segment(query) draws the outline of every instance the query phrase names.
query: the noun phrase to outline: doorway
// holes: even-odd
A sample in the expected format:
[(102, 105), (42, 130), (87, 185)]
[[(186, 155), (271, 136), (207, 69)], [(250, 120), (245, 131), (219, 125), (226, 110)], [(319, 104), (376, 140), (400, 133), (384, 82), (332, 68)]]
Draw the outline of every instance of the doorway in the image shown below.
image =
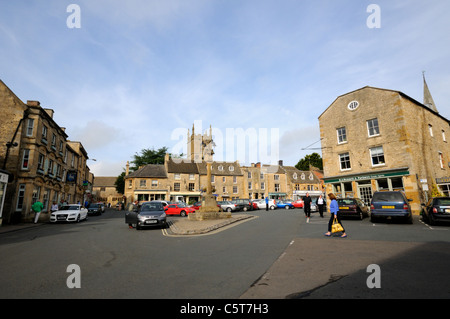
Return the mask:
[(360, 185), (362, 186), (358, 186), (359, 198), (362, 199), (367, 206), (370, 206), (372, 198), (372, 189), (371, 185)]

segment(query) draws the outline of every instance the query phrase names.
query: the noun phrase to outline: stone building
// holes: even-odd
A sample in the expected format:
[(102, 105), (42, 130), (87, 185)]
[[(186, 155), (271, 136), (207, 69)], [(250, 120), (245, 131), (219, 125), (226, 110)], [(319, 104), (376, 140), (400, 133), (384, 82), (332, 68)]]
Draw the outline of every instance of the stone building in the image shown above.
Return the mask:
[(93, 196), (96, 201), (105, 203), (106, 205), (110, 204), (112, 208), (118, 203), (123, 201), (123, 194), (117, 192), (115, 183), (118, 177), (100, 177), (96, 176), (94, 180), (93, 188), (92, 192)]
[(320, 180), (311, 172), (298, 171), (295, 167), (285, 167), (281, 160), (278, 165), (262, 165), (258, 163), (247, 166), (241, 166), (238, 161), (230, 162), (213, 161), (213, 144), (211, 130), (204, 134), (196, 134), (193, 126), (192, 134), (188, 135), (188, 151), (187, 158), (182, 159), (178, 158), (173, 159), (166, 155), (164, 163), (159, 165), (154, 164), (146, 165), (133, 172), (129, 172), (129, 163), (127, 166), (124, 195), (128, 201), (166, 200), (171, 201), (182, 201), (189, 203), (200, 201), (201, 197), (207, 186), (207, 161), (211, 161), (211, 180), (214, 194), (218, 200), (249, 199), (261, 199), (267, 196), (272, 199), (296, 199), (305, 195), (307, 190), (313, 195), (316, 190), (317, 194), (321, 191)]
[(432, 100), (425, 82), (424, 83), (424, 103), (419, 102), (399, 91), (371, 87), (367, 86), (358, 90), (339, 96), (319, 117), (325, 183), (327, 192), (333, 192), (342, 197), (356, 196), (369, 203), (374, 191), (393, 190), (405, 191), (407, 197), (412, 199), (412, 208), (415, 213), (420, 212), (420, 204), (430, 197), (430, 190), (435, 184), (448, 195), (448, 178), (450, 174), (450, 155), (448, 143), (450, 129), (448, 120), (439, 114)]
[(30, 221), (33, 217), (31, 206), (38, 198), (44, 205), (44, 210), (39, 219), (45, 220), (49, 218), (49, 212), (52, 202), (66, 200), (70, 202), (83, 201), (93, 181), (93, 176), (86, 165), (87, 153), (79, 142), (70, 142), (64, 128), (59, 126), (53, 119), (54, 110), (41, 107), (39, 101), (28, 101), (25, 105), (0, 79), (0, 160), (2, 164), (2, 169), (8, 171), (10, 177), (5, 198), (2, 215), (2, 222), (9, 223), (23, 221)]

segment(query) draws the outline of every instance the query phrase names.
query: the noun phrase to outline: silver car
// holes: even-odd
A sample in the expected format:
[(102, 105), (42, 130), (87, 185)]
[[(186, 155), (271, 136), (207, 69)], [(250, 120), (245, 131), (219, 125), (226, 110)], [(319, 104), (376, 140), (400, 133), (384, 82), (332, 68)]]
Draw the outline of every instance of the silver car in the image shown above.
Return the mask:
[(147, 227), (167, 227), (166, 214), (162, 203), (158, 202), (144, 202), (140, 207), (136, 207), (130, 206), (129, 207), (125, 215), (125, 222), (131, 227), (136, 227), (137, 230)]
[(219, 204), (221, 207), (223, 211), (230, 212), (239, 210), (237, 205), (232, 203), (229, 201), (218, 201), (217, 204)]

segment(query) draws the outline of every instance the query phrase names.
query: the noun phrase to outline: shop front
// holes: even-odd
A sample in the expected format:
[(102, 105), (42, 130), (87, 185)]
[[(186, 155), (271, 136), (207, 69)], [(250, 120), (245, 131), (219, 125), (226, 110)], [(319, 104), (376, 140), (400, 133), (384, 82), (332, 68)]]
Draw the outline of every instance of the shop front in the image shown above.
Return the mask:
[(436, 183), (440, 191), (446, 196), (450, 196), (450, 177), (443, 177), (441, 178), (436, 178)]
[(269, 199), (279, 200), (282, 200), (286, 199), (287, 193), (283, 192), (270, 192), (268, 193)]
[(366, 204), (370, 205), (373, 193), (376, 191), (404, 191), (408, 197), (412, 190), (417, 196), (417, 184), (416, 179), (412, 180), (408, 168), (398, 168), (400, 169), (380, 171), (376, 173), (367, 173), (351, 175), (346, 175), (331, 177), (325, 177), (324, 180), (326, 187), (327, 193), (332, 192), (339, 198), (357, 197), (363, 200)]

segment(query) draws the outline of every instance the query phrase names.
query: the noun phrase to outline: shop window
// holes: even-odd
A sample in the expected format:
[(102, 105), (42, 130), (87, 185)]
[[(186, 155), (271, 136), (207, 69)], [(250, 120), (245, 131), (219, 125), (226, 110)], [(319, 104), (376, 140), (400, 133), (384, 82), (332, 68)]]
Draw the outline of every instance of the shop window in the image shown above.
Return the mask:
[(403, 180), (402, 177), (393, 177), (395, 178), (391, 178), (392, 190), (395, 191), (399, 191), (404, 190)]
[(352, 197), (354, 196), (353, 193), (352, 183), (350, 182), (345, 182), (347, 183), (343, 183), (343, 185), (345, 197)]
[(378, 190), (382, 191), (385, 190), (389, 190), (389, 186), (388, 181), (387, 179), (379, 179), (377, 180), (378, 186)]

